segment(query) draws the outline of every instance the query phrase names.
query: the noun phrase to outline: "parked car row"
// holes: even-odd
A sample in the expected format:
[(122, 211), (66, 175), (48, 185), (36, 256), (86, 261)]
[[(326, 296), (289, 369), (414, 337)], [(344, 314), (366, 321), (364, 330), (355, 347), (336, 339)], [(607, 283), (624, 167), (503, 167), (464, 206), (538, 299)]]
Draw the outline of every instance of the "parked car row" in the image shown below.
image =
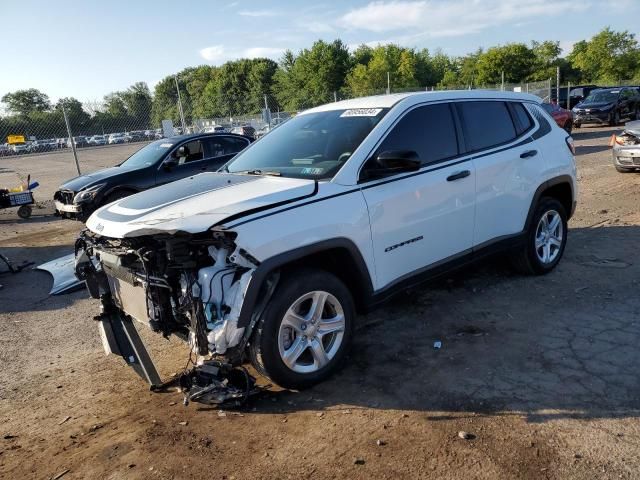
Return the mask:
[(573, 122), (574, 126), (578, 128), (584, 124), (607, 124), (611, 126), (618, 125), (623, 119), (630, 120), (638, 119), (640, 107), (640, 90), (636, 87), (617, 87), (615, 88), (600, 88), (591, 91), (589, 95), (572, 109), (574, 117)]

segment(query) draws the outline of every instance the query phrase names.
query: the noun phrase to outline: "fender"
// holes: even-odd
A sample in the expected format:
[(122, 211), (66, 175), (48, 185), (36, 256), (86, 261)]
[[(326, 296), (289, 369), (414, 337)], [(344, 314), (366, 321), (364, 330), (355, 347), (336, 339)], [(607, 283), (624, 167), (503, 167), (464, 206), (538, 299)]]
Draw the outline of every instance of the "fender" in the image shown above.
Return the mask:
[(531, 224), (536, 207), (544, 191), (556, 185), (567, 183), (571, 190), (571, 194), (572, 202), (570, 211), (566, 212), (569, 220), (574, 212), (576, 203), (574, 187), (572, 181), (572, 176), (565, 174), (550, 179), (542, 183), (535, 191), (527, 216), (523, 232), (527, 232)]
[(357, 246), (349, 239), (342, 237), (325, 240), (281, 253), (262, 262), (256, 269), (249, 283), (238, 319), (238, 328), (247, 327), (250, 323), (253, 312), (258, 303), (262, 287), (269, 274), (291, 263), (312, 255), (337, 248), (346, 249), (354, 260), (359, 278), (364, 289), (364, 294), (367, 299), (371, 298), (373, 290), (372, 280), (365, 262)]
[(115, 185), (100, 195), (100, 202), (97, 202), (97, 204), (101, 204), (102, 201), (114, 192), (119, 190), (123, 190), (131, 192), (131, 194), (139, 193), (142, 190), (134, 186), (124, 185)]

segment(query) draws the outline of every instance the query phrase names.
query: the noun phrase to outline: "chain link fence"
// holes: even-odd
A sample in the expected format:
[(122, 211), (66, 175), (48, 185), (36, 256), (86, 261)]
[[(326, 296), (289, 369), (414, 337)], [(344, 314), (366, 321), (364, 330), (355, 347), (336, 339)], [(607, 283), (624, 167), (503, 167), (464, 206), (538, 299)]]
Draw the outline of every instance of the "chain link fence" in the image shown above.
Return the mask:
[[(18, 113), (0, 103), (0, 156), (21, 155), (34, 155), (74, 150), (76, 160), (86, 149), (103, 148), (125, 144), (148, 142), (177, 134), (190, 133), (231, 132), (260, 137), (302, 110), (324, 103), (362, 96), (415, 91), (485, 89), (528, 93), (539, 96), (544, 102), (557, 102), (562, 106), (571, 108), (573, 86), (563, 84), (559, 89), (551, 80), (525, 83), (476, 86), (393, 88), (358, 93), (335, 91), (322, 92), (316, 96), (297, 99), (286, 108), (273, 94), (248, 93), (202, 96), (195, 105), (190, 98), (180, 95), (178, 89), (173, 97), (164, 99), (152, 98), (149, 94), (129, 97), (106, 96), (102, 101), (80, 101), (73, 99), (60, 99), (54, 108)], [(631, 84), (634, 82), (619, 82), (619, 84)]]

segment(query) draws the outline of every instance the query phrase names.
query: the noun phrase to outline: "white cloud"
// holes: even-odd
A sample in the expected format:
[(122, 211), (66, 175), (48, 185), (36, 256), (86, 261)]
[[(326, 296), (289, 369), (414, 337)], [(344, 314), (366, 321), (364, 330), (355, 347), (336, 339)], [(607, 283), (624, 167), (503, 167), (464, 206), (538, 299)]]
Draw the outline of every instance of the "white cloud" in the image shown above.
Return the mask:
[[(517, 0), (454, 0), (446, 1), (424, 0), (417, 1), (405, 0), (393, 0), (389, 1), (374, 1), (363, 7), (351, 10), (337, 21), (344, 28), (377, 32), (391, 32), (395, 31), (416, 32), (422, 37), (447, 37), (475, 33), (481, 30), (523, 20), (527, 20), (531, 17), (548, 15), (550, 6), (547, 0), (531, 0), (524, 2)], [(585, 7), (577, 3), (565, 0), (559, 0), (552, 5), (554, 15)]]
[(239, 11), (238, 14), (242, 16), (255, 17), (271, 17), (276, 16), (279, 14), (277, 12), (269, 10), (242, 10), (244, 11)]
[(565, 56), (569, 55), (572, 51), (576, 42), (575, 41), (567, 40), (563, 40), (561, 41), (560, 42), (560, 46), (562, 50), (561, 56)]
[(330, 33), (336, 30), (328, 23), (321, 22), (317, 21), (312, 21), (310, 22), (305, 22), (301, 23), (301, 27), (306, 30), (313, 33)]
[(269, 47), (252, 47), (244, 50), (241, 56), (247, 58), (260, 58), (264, 57), (269, 58), (279, 58), (285, 50), (283, 48)]
[(223, 45), (215, 45), (210, 47), (202, 48), (199, 52), (201, 57), (210, 62), (217, 63), (226, 58), (225, 54), (225, 50)]
[(242, 58), (265, 58), (279, 59), (285, 50), (284, 48), (276, 47), (253, 47), (242, 49), (230, 49), (226, 48), (222, 45), (215, 45), (210, 47), (202, 48), (199, 52), (201, 57), (211, 63), (218, 65), (230, 60)]

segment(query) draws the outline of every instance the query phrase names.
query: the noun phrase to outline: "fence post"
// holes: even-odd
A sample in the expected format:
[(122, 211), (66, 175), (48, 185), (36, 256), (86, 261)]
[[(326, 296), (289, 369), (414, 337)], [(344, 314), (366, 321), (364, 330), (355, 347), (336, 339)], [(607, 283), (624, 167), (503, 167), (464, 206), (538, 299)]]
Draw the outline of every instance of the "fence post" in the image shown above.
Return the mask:
[(63, 115), (68, 135), (76, 165), (78, 175), (81, 175), (77, 154), (75, 142), (73, 137), (68, 118), (63, 102), (62, 103), (62, 107)]
[(180, 114), (182, 129), (182, 134), (186, 134), (186, 127), (183, 108), (181, 98), (178, 81), (177, 79), (177, 75), (174, 75), (174, 78), (177, 92), (178, 102), (179, 114)]
[(570, 87), (571, 85), (569, 81), (567, 84), (567, 100), (566, 104), (567, 106), (567, 110), (569, 110), (571, 109), (570, 104)]

